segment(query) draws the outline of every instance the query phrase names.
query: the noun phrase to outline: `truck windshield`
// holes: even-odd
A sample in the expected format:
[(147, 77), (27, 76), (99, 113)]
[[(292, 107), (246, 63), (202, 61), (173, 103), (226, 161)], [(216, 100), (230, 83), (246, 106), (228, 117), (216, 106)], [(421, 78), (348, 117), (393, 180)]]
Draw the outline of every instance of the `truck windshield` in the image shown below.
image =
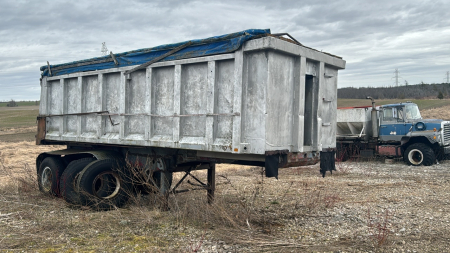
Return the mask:
[(406, 112), (406, 119), (420, 119), (422, 118), (419, 110), (417, 105), (415, 104), (409, 104), (405, 106)]

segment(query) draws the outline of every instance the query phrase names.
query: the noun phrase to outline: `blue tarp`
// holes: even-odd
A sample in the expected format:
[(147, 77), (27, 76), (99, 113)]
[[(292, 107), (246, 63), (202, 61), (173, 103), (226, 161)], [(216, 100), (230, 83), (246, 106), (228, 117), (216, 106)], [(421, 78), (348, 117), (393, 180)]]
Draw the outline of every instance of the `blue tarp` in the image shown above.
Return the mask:
[[(53, 77), (54, 76), (78, 72), (98, 70), (136, 65), (142, 64), (150, 61), (166, 53), (175, 48), (188, 42), (188, 41), (178, 43), (163, 45), (151, 48), (141, 49), (117, 54), (113, 54), (120, 65), (116, 65), (110, 56), (105, 56), (67, 63), (55, 65), (50, 65)], [(270, 29), (251, 29), (240, 32), (234, 33), (202, 39), (191, 40), (192, 44), (188, 47), (181, 50), (161, 60), (165, 61), (205, 56), (210, 55), (229, 53), (238, 50), (244, 42), (249, 40), (259, 35), (270, 34)], [(49, 76), (48, 70), (48, 66), (43, 66), (39, 69), (42, 71), (42, 76)], [(103, 60), (112, 60), (107, 62), (95, 63)]]

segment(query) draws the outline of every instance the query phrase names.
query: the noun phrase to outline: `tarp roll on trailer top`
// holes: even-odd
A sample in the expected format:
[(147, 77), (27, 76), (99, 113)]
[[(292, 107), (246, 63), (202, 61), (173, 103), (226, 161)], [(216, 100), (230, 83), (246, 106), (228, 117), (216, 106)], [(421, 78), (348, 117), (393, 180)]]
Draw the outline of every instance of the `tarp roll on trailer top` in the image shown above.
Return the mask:
[[(188, 42), (188, 41), (177, 43), (163, 45), (151, 48), (140, 49), (122, 53), (114, 54), (116, 60), (120, 64), (116, 65), (113, 59), (110, 55), (106, 56), (77, 61), (63, 64), (54, 65), (50, 65), (51, 71), (51, 75), (54, 76), (79, 72), (99, 70), (112, 68), (129, 66), (142, 64), (150, 61), (157, 57), (161, 56), (175, 48)], [(266, 34), (270, 34), (270, 29), (250, 29), (244, 31), (203, 39), (191, 40), (192, 44), (188, 47), (181, 50), (161, 60), (166, 61), (220, 54), (229, 53), (233, 52), (239, 49), (243, 43), (257, 36)], [(49, 76), (49, 67), (46, 65), (39, 68), (42, 72), (42, 76)]]

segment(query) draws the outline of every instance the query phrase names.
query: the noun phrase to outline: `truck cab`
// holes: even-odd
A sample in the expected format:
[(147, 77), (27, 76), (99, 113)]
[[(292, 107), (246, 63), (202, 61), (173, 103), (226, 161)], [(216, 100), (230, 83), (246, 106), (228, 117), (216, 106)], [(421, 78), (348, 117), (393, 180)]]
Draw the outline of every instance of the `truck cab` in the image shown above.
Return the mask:
[(400, 144), (404, 159), (407, 164), (414, 165), (430, 165), (434, 164), (435, 160), (444, 156), (450, 152), (450, 122), (439, 119), (422, 119), (418, 106), (414, 103), (410, 102), (404, 102), (406, 103), (390, 104), (381, 106), (379, 113), (379, 141), (384, 144)]
[(408, 133), (412, 125), (416, 122), (422, 120), (420, 112), (417, 105), (408, 101), (407, 103), (392, 104), (381, 106), (380, 123), (380, 127), (379, 132), (380, 140), (386, 142), (400, 142), (403, 137)]

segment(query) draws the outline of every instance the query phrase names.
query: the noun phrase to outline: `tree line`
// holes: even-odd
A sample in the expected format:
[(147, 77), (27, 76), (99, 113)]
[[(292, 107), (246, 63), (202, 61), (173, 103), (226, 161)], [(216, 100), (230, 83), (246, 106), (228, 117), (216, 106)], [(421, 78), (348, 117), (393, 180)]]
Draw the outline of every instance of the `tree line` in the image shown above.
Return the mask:
[(413, 99), (436, 98), (442, 99), (450, 97), (450, 83), (431, 84), (427, 84), (422, 82), (423, 83), (412, 85), (406, 85), (394, 87), (366, 87), (356, 88), (350, 87), (338, 89), (338, 98), (357, 99), (365, 99), (368, 95), (376, 99)]
[(27, 106), (35, 105), (39, 105), (40, 103), (40, 101), (39, 100), (31, 101), (16, 101), (12, 99), (8, 101), (0, 101), (0, 107), (5, 107), (3, 106), (10, 107)]

